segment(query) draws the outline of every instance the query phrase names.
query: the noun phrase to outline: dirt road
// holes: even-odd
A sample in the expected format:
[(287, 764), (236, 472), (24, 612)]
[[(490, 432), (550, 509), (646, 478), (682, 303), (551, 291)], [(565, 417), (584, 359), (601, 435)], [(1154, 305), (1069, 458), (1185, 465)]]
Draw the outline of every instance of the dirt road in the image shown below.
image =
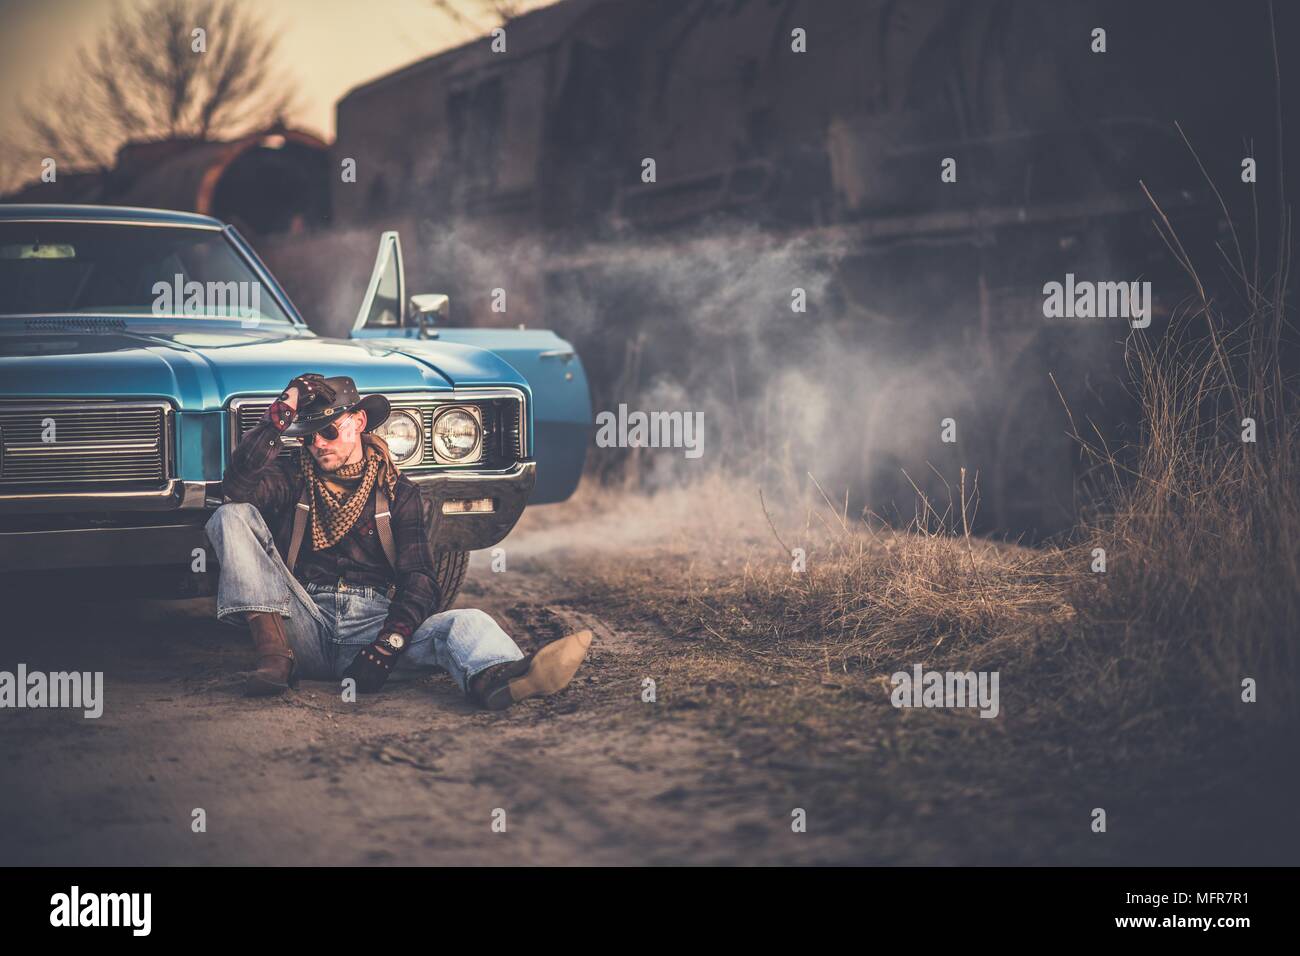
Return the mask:
[[(0, 667), (105, 672), (105, 709), (100, 719), (86, 720), (79, 711), (9, 710), (0, 713), (0, 763), (5, 781), (0, 802), (0, 862), (25, 864), (606, 863), (738, 860), (759, 849), (765, 859), (814, 858), (812, 841), (778, 846), (791, 810), (772, 794), (769, 780), (744, 762), (733, 744), (666, 715), (661, 705), (643, 701), (642, 678), (669, 649), (653, 629), (605, 626), (583, 615), (582, 582), (563, 573), (569, 561), (521, 558), (508, 574), (494, 574), (477, 554), (459, 606), (479, 606), (498, 617), (526, 651), (576, 624), (593, 624), (599, 634), (578, 682), (558, 698), (527, 703), (502, 714), (486, 714), (468, 705), (445, 673), (390, 684), (383, 694), (346, 704), (333, 684), (308, 682), (278, 701), (249, 701), (240, 696), (242, 673), (251, 664), (245, 634), (211, 620), (212, 600), (76, 604), (74, 617), (27, 612), (5, 631)], [(206, 833), (192, 832), (193, 813), (205, 810)], [(505, 833), (493, 830), (503, 809)]]
[[(383, 694), (346, 704), (336, 685), (309, 681), (279, 700), (244, 700), (239, 691), (251, 658), (244, 633), (211, 620), (212, 601), (12, 605), (0, 645), (0, 669), (105, 671), (105, 712), (95, 721), (68, 710), (0, 710), (0, 864), (453, 864), (1254, 862), (1261, 843), (1241, 833), (1242, 820), (1288, 813), (1281, 789), (1252, 775), (1233, 793), (1169, 770), (1162, 789), (1138, 778), (1111, 793), (1112, 832), (1100, 838), (1086, 824), (1096, 795), (1078, 791), (1078, 776), (1065, 765), (996, 773), (953, 752), (910, 753), (907, 716), (892, 710), (870, 674), (827, 679), (792, 678), (757, 652), (673, 633), (636, 593), (639, 582), (696, 580), (702, 573), (686, 525), (645, 503), (597, 515), (564, 506), (528, 516), (507, 541), (508, 572), (493, 573), (487, 555), (476, 555), (458, 606), (479, 606), (498, 618), (526, 650), (575, 626), (592, 625), (598, 636), (576, 683), (559, 696), (493, 715), (471, 708), (445, 673), (390, 684)], [(761, 702), (762, 721), (734, 703), (742, 693)], [(729, 574), (725, 558), (711, 562), (706, 573)], [(792, 826), (799, 809), (807, 816), (805, 833)], [(207, 831), (191, 826), (201, 808)]]

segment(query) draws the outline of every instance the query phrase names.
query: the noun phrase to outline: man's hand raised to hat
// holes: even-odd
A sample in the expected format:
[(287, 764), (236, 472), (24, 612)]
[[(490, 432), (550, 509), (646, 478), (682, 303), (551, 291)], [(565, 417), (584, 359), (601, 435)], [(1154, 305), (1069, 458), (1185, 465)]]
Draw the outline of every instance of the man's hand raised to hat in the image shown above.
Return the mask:
[(305, 373), (294, 378), (286, 388), (283, 399), (294, 408), (305, 407), (320, 399), (327, 404), (333, 401), (337, 394), (334, 388), (318, 373)]

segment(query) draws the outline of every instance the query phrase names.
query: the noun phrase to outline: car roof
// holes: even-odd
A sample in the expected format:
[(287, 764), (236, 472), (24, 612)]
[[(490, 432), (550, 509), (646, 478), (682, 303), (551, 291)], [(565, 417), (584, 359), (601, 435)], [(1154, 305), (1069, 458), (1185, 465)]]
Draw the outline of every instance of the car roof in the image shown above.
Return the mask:
[(11, 220), (52, 220), (115, 221), (142, 224), (190, 225), (208, 227), (220, 227), (224, 223), (212, 217), (184, 211), (117, 206), (78, 204), (36, 204), (0, 203), (0, 221)]

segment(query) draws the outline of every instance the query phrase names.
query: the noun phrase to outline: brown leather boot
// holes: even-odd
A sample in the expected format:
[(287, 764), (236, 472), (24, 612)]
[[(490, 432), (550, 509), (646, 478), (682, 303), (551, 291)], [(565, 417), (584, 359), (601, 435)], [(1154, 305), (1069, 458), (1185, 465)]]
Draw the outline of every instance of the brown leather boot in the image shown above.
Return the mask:
[(493, 665), (474, 677), (470, 683), (470, 697), (488, 710), (503, 710), (526, 698), (553, 694), (567, 686), (585, 658), (593, 638), (593, 631), (583, 630), (550, 643), (538, 651), (520, 660)]
[(284, 632), (281, 615), (271, 612), (249, 612), (246, 617), (254, 639), (258, 656), (258, 669), (247, 678), (244, 690), (245, 696), (269, 696), (281, 693), (290, 686), (297, 683), (294, 677), (294, 656)]

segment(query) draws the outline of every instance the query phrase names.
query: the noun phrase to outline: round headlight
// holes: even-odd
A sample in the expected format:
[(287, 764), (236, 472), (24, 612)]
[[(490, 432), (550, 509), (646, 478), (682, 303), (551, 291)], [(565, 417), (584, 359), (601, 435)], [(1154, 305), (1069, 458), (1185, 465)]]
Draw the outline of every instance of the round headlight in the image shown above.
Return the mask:
[(416, 456), (420, 449), (420, 428), (414, 417), (406, 411), (393, 410), (385, 422), (374, 429), (374, 433), (383, 438), (387, 443), (394, 462), (399, 466), (409, 464)]
[(470, 459), (479, 448), (482, 436), (482, 430), (476, 418), (464, 409), (451, 409), (438, 416), (433, 424), (433, 438), (434, 448), (439, 457), (449, 461), (460, 461)]

